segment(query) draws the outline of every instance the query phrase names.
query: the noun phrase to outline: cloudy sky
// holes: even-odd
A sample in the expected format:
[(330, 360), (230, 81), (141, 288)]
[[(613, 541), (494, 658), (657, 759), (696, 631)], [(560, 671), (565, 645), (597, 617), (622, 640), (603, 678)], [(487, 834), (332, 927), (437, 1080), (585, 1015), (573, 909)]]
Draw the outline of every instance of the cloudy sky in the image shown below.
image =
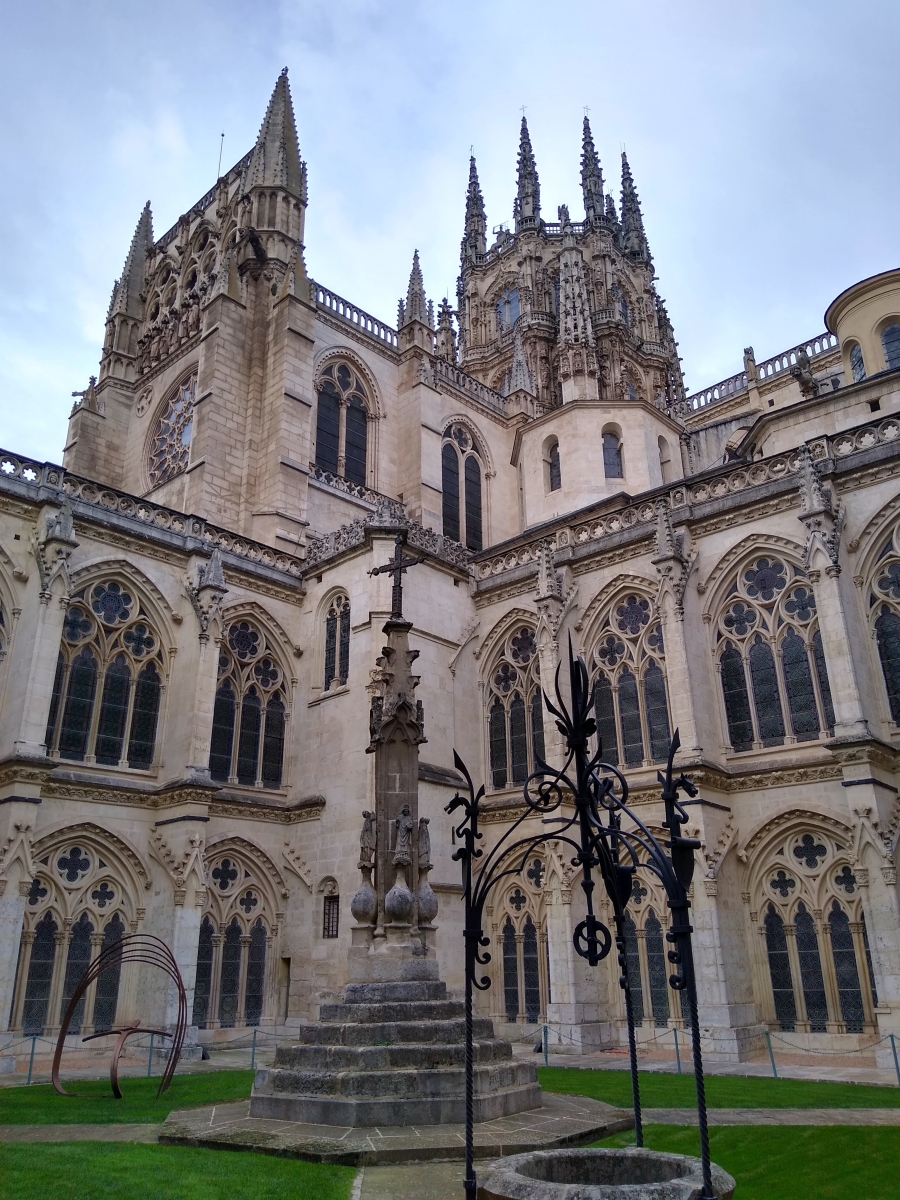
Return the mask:
[(7, 11), (0, 50), (0, 156), (6, 177), (0, 198), (0, 447), (59, 462), (72, 393), (96, 371), (107, 304), (141, 207), (150, 198), (158, 236), (215, 182), (222, 130), (226, 166), (252, 146), (278, 71), (288, 65), (302, 152), (310, 167), (307, 260), (312, 277), (392, 324), (415, 246), (420, 250), (428, 294), (437, 299), (454, 288), (470, 146), (474, 146), (491, 227), (511, 218), (520, 109), (525, 104), (541, 181), (544, 216), (554, 219), (562, 201), (580, 216), (579, 154), (582, 113), (587, 105), (606, 176), (618, 199), (619, 150), (627, 148), (659, 277), (680, 344), (689, 391), (738, 370), (743, 346), (752, 344), (760, 360), (822, 330), (825, 306), (846, 285), (899, 263), (900, 6), (893, 0), (740, 0), (509, 2), (398, 0), (157, 0), (151, 5), (125, 0), (35, 0)]

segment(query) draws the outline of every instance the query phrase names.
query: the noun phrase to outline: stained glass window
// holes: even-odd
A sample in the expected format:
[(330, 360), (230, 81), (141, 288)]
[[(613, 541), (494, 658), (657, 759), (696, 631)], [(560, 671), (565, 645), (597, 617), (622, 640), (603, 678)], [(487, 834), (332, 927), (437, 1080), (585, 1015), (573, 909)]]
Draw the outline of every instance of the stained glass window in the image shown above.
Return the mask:
[(646, 670), (644, 681), (644, 699), (651, 750), (651, 760), (656, 761), (665, 760), (668, 754), (670, 735), (665, 683), (663, 672), (657, 664), (651, 661)]
[(859, 1033), (863, 1031), (864, 1013), (856, 955), (848, 916), (835, 899), (832, 904), (828, 917), (831, 934), (831, 946), (841, 1014), (848, 1033)]
[(764, 746), (783, 745), (785, 730), (772, 647), (758, 634), (754, 639), (748, 655), (758, 729)]
[(465, 496), (466, 548), (476, 552), (482, 550), (482, 499), (481, 470), (477, 459), (472, 453), (465, 458)]
[(801, 741), (816, 737), (819, 732), (819, 719), (808, 653), (802, 637), (793, 630), (789, 628), (782, 642), (781, 651), (789, 714), (793, 734)]
[(259, 1024), (262, 1015), (264, 995), (266, 948), (267, 934), (261, 918), (254, 923), (250, 933), (250, 943), (248, 951), (245, 1003), (245, 1018), (247, 1026), (255, 1026)]
[(41, 1034), (47, 1022), (50, 995), (56, 951), (57, 925), (51, 914), (47, 913), (35, 926), (28, 971), (23, 1009), (23, 1032), (27, 1035)]
[(892, 370), (900, 368), (900, 323), (891, 323), (882, 331), (881, 338), (887, 369)]
[(822, 701), (825, 722), (829, 735), (832, 734), (835, 721), (833, 705), (821, 632), (817, 630), (814, 634), (812, 640), (813, 657), (820, 696)]
[(188, 467), (192, 437), (197, 380), (196, 374), (179, 385), (175, 392), (163, 405), (152, 437), (149, 462), (149, 473), (152, 486), (157, 486), (184, 472)]
[[(364, 487), (367, 483), (368, 426), (368, 406), (366, 389), (358, 375), (345, 363), (325, 367), (317, 395), (316, 469), (336, 477), (342, 475), (349, 483)], [(340, 456), (343, 442), (343, 463)]]
[(234, 733), (236, 705), (234, 691), (230, 680), (226, 679), (217, 690), (214, 705), (209, 766), (211, 778), (216, 781), (227, 782), (230, 774)]
[[(96, 1031), (110, 1028), (114, 1025), (117, 1005), (121, 971), (121, 962), (117, 955), (109, 966), (97, 978), (93, 1018), (93, 1024)], [(125, 936), (125, 926), (119, 916), (115, 915), (108, 921), (104, 931), (101, 952), (105, 951), (120, 941)]]
[(252, 786), (256, 781), (259, 758), (259, 749), (262, 714), (260, 700), (255, 688), (251, 687), (242, 699), (241, 718), (237, 763), (237, 777), (240, 784)]
[(533, 1024), (539, 1020), (540, 1010), (540, 996), (537, 930), (530, 915), (527, 915), (523, 931), (523, 948), (524, 1004), (526, 1021)]
[(618, 694), (620, 718), (620, 726), (623, 754), (626, 766), (640, 766), (644, 759), (644, 752), (637, 684), (634, 674), (626, 667), (618, 675)]
[(490, 710), (489, 725), (490, 759), (493, 788), (499, 788), (505, 787), (507, 783), (507, 757), (506, 714), (504, 706), (498, 696), (494, 700)]
[(538, 758), (544, 755), (543, 722), (540, 682), (540, 667), (534, 630), (527, 626), (518, 626), (505, 640), (502, 658), (494, 664), (489, 674), (486, 708), (488, 753), (492, 788), (523, 783), (536, 768)]
[(153, 663), (149, 663), (140, 672), (136, 682), (130, 735), (128, 747), (128, 766), (137, 769), (146, 769), (152, 766), (160, 703), (162, 682), (159, 672)]
[(235, 916), (227, 927), (223, 941), (219, 1005), (219, 1021), (222, 1028), (234, 1027), (240, 997), (241, 929), (238, 921)]
[(96, 762), (108, 765), (117, 765), (122, 755), (123, 746), (130, 694), (131, 674), (124, 654), (119, 654), (107, 667), (104, 680), (95, 750)]
[(812, 916), (801, 901), (798, 905), (795, 920), (796, 939), (803, 993), (807, 1017), (812, 1032), (825, 1032), (827, 1028), (828, 1010), (817, 935)]
[(624, 919), (624, 931), (627, 978), (630, 991), (633, 1019), (636, 1025), (640, 1025), (644, 1017), (643, 989), (641, 980), (640, 959), (636, 925), (631, 915), (626, 912)]
[(879, 1003), (876, 981), (874, 972), (871, 951), (867, 931), (865, 916), (862, 913), (860, 916), (862, 936), (869, 980), (872, 994), (873, 1005), (877, 1008)]
[(538, 758), (544, 759), (544, 751), (543, 712), (542, 707), (541, 692), (538, 688), (533, 694), (531, 700), (531, 725), (533, 753), (536, 767)]
[(350, 609), (349, 602), (345, 602), (340, 614), (338, 672), (339, 681), (342, 686), (347, 683), (349, 674), (350, 617)]
[(860, 382), (866, 378), (866, 371), (863, 357), (861, 349), (859, 345), (855, 343), (850, 347), (849, 358), (852, 377), (854, 382)]
[(882, 605), (880, 614), (875, 622), (876, 641), (886, 686), (892, 719), (896, 724), (900, 724), (900, 617), (886, 605)]
[(285, 737), (286, 711), (282, 672), (263, 631), (246, 620), (232, 622), (220, 647), (218, 670), (219, 680), (214, 707), (210, 748), (210, 776), (217, 782), (237, 781), (242, 786), (254, 786), (261, 782), (265, 787), (277, 787), (281, 784)]
[(794, 1031), (797, 1017), (792, 975), (783, 922), (774, 907), (770, 904), (764, 920), (765, 937), (776, 1019), (782, 1031)]
[(86, 754), (97, 679), (97, 660), (91, 648), (85, 645), (73, 659), (70, 669), (68, 686), (59, 739), (59, 757), (75, 760), (83, 760)]
[(265, 732), (263, 742), (262, 767), (262, 782), (266, 787), (277, 788), (281, 786), (284, 745), (285, 717), (285, 707), (279, 695), (276, 694), (270, 698), (266, 707)]
[(316, 440), (316, 467), (335, 476), (338, 474), (338, 456), (340, 417), (340, 398), (337, 389), (332, 381), (326, 379), (318, 392)]
[(517, 953), (517, 942), (515, 930), (509, 917), (507, 917), (502, 933), (502, 953), (505, 1009), (507, 1020), (513, 1022), (517, 1020), (519, 1011), (518, 964)]
[(606, 478), (623, 478), (622, 446), (618, 435), (612, 432), (604, 432), (602, 436), (604, 470)]
[(612, 688), (607, 676), (602, 673), (595, 680), (594, 697), (595, 716), (603, 759), (612, 765), (618, 765), (618, 746)]
[[(94, 928), (87, 913), (82, 913), (81, 917), (71, 926), (71, 936), (66, 964), (59, 1018), (61, 1023), (77, 986), (90, 964), (91, 958), (91, 938)], [(83, 995), (75, 1008), (68, 1030), (74, 1034), (79, 1033), (84, 1022), (85, 998)]]
[(350, 397), (346, 412), (345, 479), (349, 482), (362, 486), (366, 486), (367, 440), (367, 429), (368, 423), (366, 405), (361, 397), (355, 394)]
[(211, 919), (206, 915), (201, 924), (199, 935), (195, 986), (192, 1019), (192, 1024), (201, 1029), (206, 1028), (212, 979), (213, 955), (213, 939), (214, 929)]
[(442, 489), (443, 535), (459, 543), (460, 536), (459, 456), (452, 442), (445, 441), (441, 451), (442, 463)]
[(511, 773), (513, 783), (523, 783), (528, 776), (528, 766), (526, 732), (525, 709), (524, 699), (517, 693), (513, 697), (509, 710), (510, 750)]
[(550, 448), (548, 457), (549, 477), (549, 491), (561, 490), (561, 471), (560, 452), (558, 443), (554, 442)]
[(59, 652), (51, 698), (51, 702), (45, 736), (45, 743), (48, 750), (52, 747), (66, 674), (66, 660), (64, 654)]
[(657, 1027), (666, 1027), (669, 1016), (668, 982), (662, 926), (653, 909), (650, 908), (645, 923), (645, 939), (649, 981), (654, 1022)]

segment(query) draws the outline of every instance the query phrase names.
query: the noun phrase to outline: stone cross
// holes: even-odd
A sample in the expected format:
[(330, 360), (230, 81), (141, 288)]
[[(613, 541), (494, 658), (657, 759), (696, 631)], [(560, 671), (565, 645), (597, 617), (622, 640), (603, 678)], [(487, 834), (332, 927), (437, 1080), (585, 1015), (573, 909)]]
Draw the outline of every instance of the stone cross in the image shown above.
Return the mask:
[(395, 550), (393, 559), (386, 564), (373, 568), (369, 573), (370, 575), (387, 574), (393, 575), (391, 620), (403, 620), (402, 601), (402, 575), (409, 567), (424, 562), (424, 556), (403, 556), (404, 536), (403, 532), (398, 532), (395, 539)]

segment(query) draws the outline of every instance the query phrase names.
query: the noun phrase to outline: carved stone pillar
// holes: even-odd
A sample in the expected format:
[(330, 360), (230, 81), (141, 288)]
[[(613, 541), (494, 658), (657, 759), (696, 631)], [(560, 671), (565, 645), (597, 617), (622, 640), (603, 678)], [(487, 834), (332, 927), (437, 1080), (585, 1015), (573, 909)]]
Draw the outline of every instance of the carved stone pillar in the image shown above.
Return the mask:
[(213, 1030), (219, 1028), (219, 1019), (218, 1015), (221, 989), (221, 980), (222, 958), (224, 936), (221, 927), (218, 933), (213, 934), (211, 939), (213, 951), (211, 969), (210, 987), (207, 1010), (206, 1029)]
[(246, 1001), (247, 967), (250, 943), (250, 936), (245, 934), (241, 936), (240, 942), (241, 950), (239, 970), (238, 1003), (235, 1018), (235, 1027), (240, 1028), (246, 1025)]

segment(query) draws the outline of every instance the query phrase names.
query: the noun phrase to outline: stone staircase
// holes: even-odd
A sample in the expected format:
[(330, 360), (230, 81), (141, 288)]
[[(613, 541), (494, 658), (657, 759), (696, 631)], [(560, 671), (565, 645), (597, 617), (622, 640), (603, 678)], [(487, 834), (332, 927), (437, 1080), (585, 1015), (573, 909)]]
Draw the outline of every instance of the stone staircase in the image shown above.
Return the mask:
[[(274, 1067), (257, 1071), (250, 1106), (250, 1116), (334, 1126), (367, 1127), (461, 1124), (465, 1121), (464, 1004), (448, 999), (443, 981), (415, 981), (348, 984), (343, 1003), (322, 1004), (319, 1023), (299, 1028), (297, 1044), (277, 1048)], [(475, 1121), (491, 1120), (542, 1106), (534, 1063), (513, 1059), (511, 1043), (495, 1037), (490, 1019), (474, 1018)]]

